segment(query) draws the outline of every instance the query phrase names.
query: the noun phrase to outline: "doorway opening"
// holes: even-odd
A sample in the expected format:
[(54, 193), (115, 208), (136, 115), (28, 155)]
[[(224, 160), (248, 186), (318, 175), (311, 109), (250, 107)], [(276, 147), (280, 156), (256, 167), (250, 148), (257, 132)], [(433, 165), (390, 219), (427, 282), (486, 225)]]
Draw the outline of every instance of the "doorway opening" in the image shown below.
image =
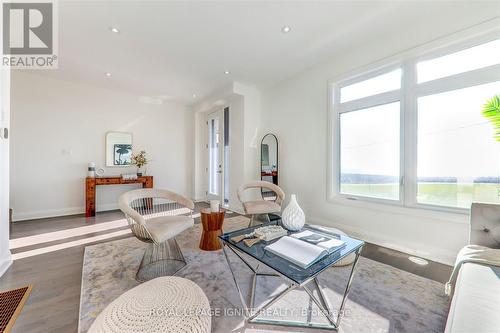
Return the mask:
[(229, 107), (207, 114), (208, 139), (207, 137), (208, 161), (208, 165), (206, 169), (208, 174), (208, 188), (206, 192), (207, 196), (207, 200), (219, 200), (224, 206), (228, 207), (230, 194), (229, 185), (229, 158), (230, 154), (229, 137)]

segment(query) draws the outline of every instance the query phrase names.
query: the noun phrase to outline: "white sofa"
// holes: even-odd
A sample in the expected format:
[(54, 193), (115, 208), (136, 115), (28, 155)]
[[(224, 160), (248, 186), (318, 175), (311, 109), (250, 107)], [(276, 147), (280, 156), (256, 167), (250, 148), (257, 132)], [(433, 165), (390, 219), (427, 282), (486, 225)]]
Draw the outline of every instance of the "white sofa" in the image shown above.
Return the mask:
[[(445, 330), (446, 333), (487, 333), (500, 332), (500, 267), (487, 266), (471, 263), (465, 263), (461, 268), (455, 286), (455, 290), (451, 304)], [(494, 248), (500, 248), (500, 205), (473, 203), (471, 211), (469, 243)]]
[(500, 267), (493, 267), (469, 263), (465, 263), (462, 267), (457, 278), (455, 289), (446, 325), (445, 332), (464, 333), (495, 333), (500, 332)]

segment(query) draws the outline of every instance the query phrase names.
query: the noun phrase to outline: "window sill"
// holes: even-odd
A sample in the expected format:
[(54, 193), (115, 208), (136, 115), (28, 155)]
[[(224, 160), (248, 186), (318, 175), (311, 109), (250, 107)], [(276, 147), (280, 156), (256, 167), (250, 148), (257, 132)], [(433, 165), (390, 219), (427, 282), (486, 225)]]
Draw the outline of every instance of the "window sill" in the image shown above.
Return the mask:
[(359, 198), (351, 199), (353, 198), (342, 195), (335, 195), (328, 199), (329, 203), (342, 205), (365, 209), (375, 210), (386, 213), (412, 216), (413, 217), (433, 219), (462, 224), (469, 224), (469, 213), (466, 209), (462, 212), (459, 211), (455, 212), (442, 210), (438, 207), (434, 208), (432, 206), (426, 207), (427, 206), (413, 207), (402, 206), (397, 203), (382, 203), (382, 202), (363, 198)]

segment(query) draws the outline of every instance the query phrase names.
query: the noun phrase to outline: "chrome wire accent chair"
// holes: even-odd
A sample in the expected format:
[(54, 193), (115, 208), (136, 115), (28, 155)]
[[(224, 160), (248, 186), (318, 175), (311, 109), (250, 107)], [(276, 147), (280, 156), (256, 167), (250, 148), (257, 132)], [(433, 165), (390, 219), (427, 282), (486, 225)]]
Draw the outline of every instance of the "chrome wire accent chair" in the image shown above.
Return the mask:
[[(285, 193), (280, 187), (272, 183), (264, 181), (254, 181), (240, 187), (237, 192), (238, 199), (242, 204), (246, 215), (252, 215), (248, 226), (250, 227), (257, 224), (256, 217), (264, 215), (267, 221), (269, 221), (269, 214), (280, 214), (281, 212), (282, 204), (285, 198)], [(262, 189), (266, 189), (275, 193), (274, 197), (263, 198), (259, 200), (254, 200), (244, 201), (244, 192), (251, 189), (260, 189), (262, 194)]]
[(157, 277), (173, 275), (187, 264), (175, 237), (180, 233), (192, 227), (194, 223), (192, 214), (194, 207), (193, 201), (170, 191), (155, 189), (139, 189), (123, 193), (119, 199), (119, 207), (125, 215), (132, 232), (136, 238), (148, 244), (136, 275), (137, 280), (143, 282)]

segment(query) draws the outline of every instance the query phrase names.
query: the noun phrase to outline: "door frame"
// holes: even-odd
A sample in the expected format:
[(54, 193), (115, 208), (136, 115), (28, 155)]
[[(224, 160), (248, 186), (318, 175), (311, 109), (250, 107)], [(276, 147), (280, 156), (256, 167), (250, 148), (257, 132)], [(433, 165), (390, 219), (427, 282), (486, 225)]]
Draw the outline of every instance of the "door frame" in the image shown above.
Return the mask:
[[(224, 153), (224, 107), (211, 111), (206, 113), (205, 123), (206, 129), (205, 133), (206, 161), (205, 169), (206, 199), (207, 201), (212, 200), (219, 200), (222, 206), (224, 202), (224, 172), (225, 168)], [(219, 125), (218, 129), (219, 133), (219, 138), (218, 147), (220, 159), (219, 169), (220, 169), (219, 193), (217, 196), (213, 196), (210, 192), (210, 157), (210, 148), (209, 150), (210, 142), (210, 134), (209, 121), (216, 116), (219, 118)]]

